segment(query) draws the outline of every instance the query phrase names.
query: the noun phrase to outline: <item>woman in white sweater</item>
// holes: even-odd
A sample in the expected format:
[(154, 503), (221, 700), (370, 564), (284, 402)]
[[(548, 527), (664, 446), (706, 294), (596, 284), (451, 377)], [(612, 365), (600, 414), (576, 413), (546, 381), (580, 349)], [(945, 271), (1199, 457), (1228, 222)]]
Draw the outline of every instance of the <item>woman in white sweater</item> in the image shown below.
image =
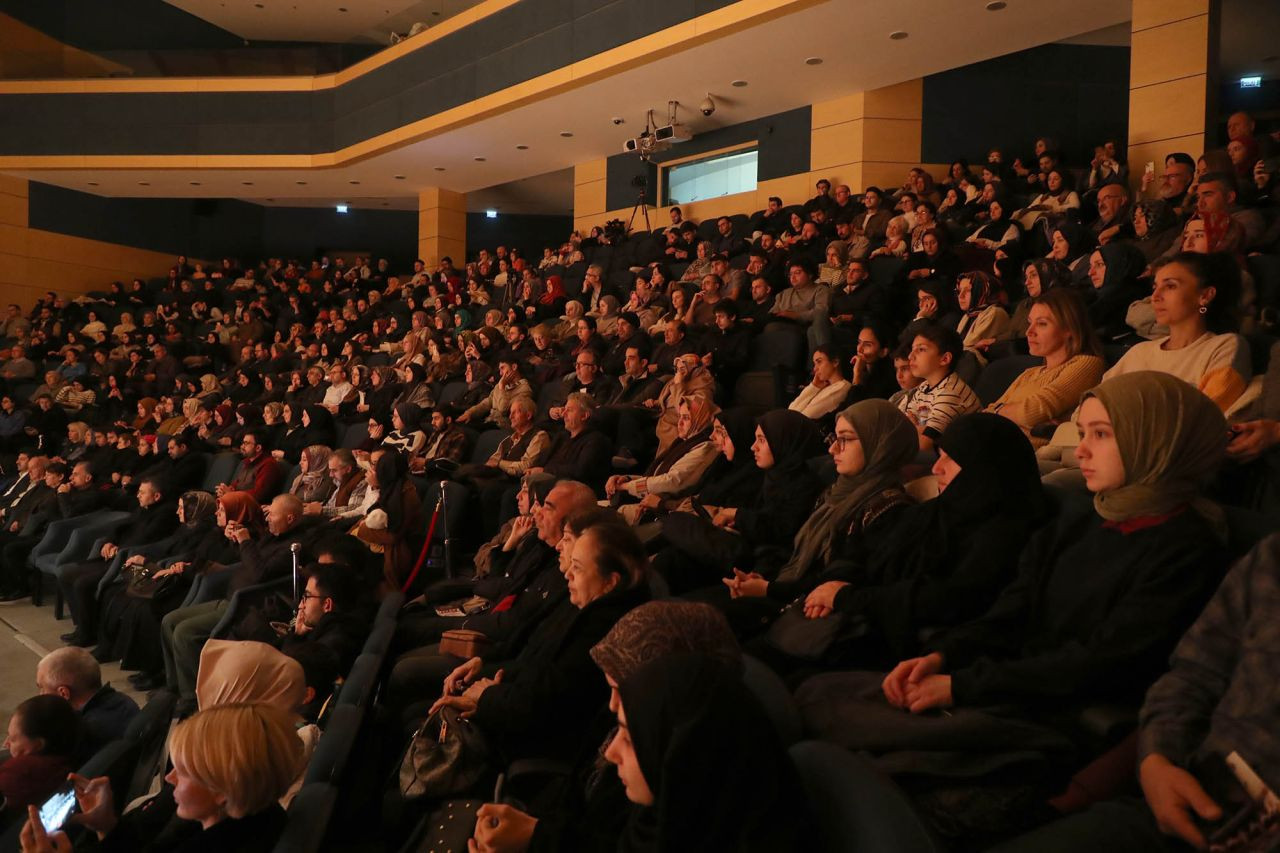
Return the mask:
[(851, 388), (851, 384), (843, 377), (842, 362), (832, 345), (822, 345), (815, 349), (813, 356), (813, 378), (810, 384), (804, 387), (788, 408), (801, 413), (813, 420), (819, 420), (840, 408)]
[(1168, 373), (1197, 387), (1225, 412), (1241, 396), (1251, 377), (1249, 344), (1234, 331), (1240, 288), (1240, 268), (1229, 253), (1202, 254), (1181, 252), (1155, 266), (1151, 307), (1158, 323), (1169, 327), (1169, 336), (1136, 344), (1105, 374), (1104, 380), (1130, 372), (1152, 370)]

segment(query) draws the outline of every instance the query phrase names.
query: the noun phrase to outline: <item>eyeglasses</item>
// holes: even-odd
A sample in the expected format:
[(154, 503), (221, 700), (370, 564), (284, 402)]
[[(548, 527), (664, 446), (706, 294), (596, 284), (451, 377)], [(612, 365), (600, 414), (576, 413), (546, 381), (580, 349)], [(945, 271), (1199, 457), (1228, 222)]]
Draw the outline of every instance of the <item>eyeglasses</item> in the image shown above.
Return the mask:
[(322, 600), (328, 597), (320, 594), (315, 594), (305, 591), (304, 591), (300, 599), (300, 603), (309, 599), (317, 599)]
[(843, 436), (836, 434), (831, 438), (830, 443), (833, 446), (842, 451), (850, 444), (861, 440), (856, 436)]
[(580, 362), (576, 362), (576, 367), (588, 367), (594, 369), (598, 366), (593, 363), (584, 362)]

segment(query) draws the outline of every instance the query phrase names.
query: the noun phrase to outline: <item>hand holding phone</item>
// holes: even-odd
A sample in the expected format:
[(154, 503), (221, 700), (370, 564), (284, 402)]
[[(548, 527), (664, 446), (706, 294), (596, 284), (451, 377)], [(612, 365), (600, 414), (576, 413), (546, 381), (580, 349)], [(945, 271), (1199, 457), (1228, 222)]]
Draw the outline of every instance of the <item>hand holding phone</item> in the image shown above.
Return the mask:
[(68, 784), (48, 798), (40, 807), (38, 815), (41, 824), (48, 834), (63, 829), (70, 815), (75, 811), (77, 804), (74, 785)]

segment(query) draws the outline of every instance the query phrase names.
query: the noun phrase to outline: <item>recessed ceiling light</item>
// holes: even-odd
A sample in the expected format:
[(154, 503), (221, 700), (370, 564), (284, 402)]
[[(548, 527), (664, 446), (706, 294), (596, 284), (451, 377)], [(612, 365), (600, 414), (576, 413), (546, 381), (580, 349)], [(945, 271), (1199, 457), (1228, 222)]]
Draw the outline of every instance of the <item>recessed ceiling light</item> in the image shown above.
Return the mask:
[(985, 5), (986, 11), (999, 11), (1004, 9), (1008, 6), (1005, 0), (992, 0)]
[(263, 9), (265, 4), (261, 3), (254, 3), (255, 7), (259, 9)]
[(393, 177), (397, 180), (403, 180), (407, 179), (405, 175), (394, 175)]
[(487, 158), (478, 156), (473, 158), (475, 162), (485, 162)]
[(240, 183), (244, 186), (253, 186), (255, 182), (249, 181), (243, 181)]
[(909, 34), (905, 31), (895, 31), (889, 34), (889, 38), (892, 40), (902, 40), (907, 38)]
[(569, 131), (561, 131), (559, 135), (564, 138), (570, 138), (574, 136), (573, 132)]
[(202, 186), (201, 182), (197, 181), (190, 181), (189, 184), (191, 186)]
[(748, 81), (739, 79), (731, 82), (732, 87), (739, 87), (739, 88), (748, 86)]
[(299, 180), (301, 181), (295, 181), (295, 184), (299, 186), (303, 186), (307, 185), (307, 181), (303, 181)]
[(358, 180), (350, 180), (347, 182), (351, 185), (359, 185), (361, 182)]
[(522, 144), (518, 144), (515, 146), (517, 150), (528, 150), (529, 146), (527, 145)]
[(446, 171), (446, 167), (437, 166), (433, 167), (435, 171), (440, 172)]
[(139, 181), (138, 184), (140, 186), (150, 186), (150, 182), (144, 181)]
[(99, 186), (99, 183), (94, 181), (90, 181), (89, 183), (88, 181), (88, 186), (95, 186), (93, 187)]
[(813, 56), (815, 57), (809, 57), (805, 59), (805, 64), (812, 66), (816, 66), (822, 64), (824, 60), (820, 57)]

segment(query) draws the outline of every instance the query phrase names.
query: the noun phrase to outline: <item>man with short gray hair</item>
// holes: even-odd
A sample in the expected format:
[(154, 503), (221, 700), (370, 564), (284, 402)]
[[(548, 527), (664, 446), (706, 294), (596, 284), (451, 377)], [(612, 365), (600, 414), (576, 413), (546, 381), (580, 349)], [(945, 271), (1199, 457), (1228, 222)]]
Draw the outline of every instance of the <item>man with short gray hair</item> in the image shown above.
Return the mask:
[(70, 646), (50, 652), (41, 659), (36, 668), (36, 682), (38, 693), (45, 695), (59, 695), (81, 714), (82, 726), (82, 755), (87, 757), (110, 741), (123, 737), (131, 721), (140, 712), (137, 703), (130, 697), (102, 683), (99, 663), (86, 649)]

